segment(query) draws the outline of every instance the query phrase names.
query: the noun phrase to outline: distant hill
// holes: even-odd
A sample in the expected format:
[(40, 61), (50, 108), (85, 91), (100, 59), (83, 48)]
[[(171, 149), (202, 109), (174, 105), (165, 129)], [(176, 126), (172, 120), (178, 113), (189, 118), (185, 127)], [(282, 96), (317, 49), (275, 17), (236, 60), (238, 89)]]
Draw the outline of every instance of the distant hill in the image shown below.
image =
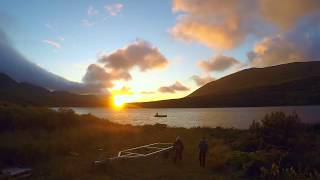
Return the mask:
[(21, 104), (41, 106), (104, 106), (107, 104), (104, 98), (91, 95), (80, 95), (67, 92), (63, 91), (50, 91), (44, 88), (34, 85), (28, 83), (20, 82), (20, 83), (15, 81), (5, 74), (0, 73), (0, 101), (7, 101), (16, 103)]
[(320, 105), (320, 62), (313, 61), (315, 62), (298, 62), (263, 68), (253, 68), (240, 71), (204, 85), (189, 95), (184, 98), (160, 101), (140, 103), (133, 103), (128, 106), (131, 107), (145, 107), (149, 108), (164, 107), (243, 107), (266, 106), (308, 105)]

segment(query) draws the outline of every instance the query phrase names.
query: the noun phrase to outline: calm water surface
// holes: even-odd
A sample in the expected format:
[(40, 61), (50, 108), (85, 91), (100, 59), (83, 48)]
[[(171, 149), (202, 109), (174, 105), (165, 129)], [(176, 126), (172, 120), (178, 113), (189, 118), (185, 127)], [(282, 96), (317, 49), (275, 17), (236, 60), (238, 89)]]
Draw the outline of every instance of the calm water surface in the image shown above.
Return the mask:
[[(293, 106), (291, 107), (260, 107), (238, 108), (179, 108), (157, 109), (127, 109), (117, 110), (102, 108), (72, 108), (77, 114), (86, 114), (91, 113), (91, 114), (101, 118), (105, 118), (111, 121), (123, 124), (142, 125), (159, 123), (166, 124), (173, 127), (184, 127), (188, 128), (193, 127), (231, 127), (244, 129), (249, 127), (249, 126), (253, 120), (260, 120), (265, 114), (276, 111), (282, 111), (288, 113), (296, 112), (304, 122), (311, 123), (320, 122), (320, 106)], [(168, 117), (159, 118), (153, 116), (158, 112), (160, 114), (166, 114)]]

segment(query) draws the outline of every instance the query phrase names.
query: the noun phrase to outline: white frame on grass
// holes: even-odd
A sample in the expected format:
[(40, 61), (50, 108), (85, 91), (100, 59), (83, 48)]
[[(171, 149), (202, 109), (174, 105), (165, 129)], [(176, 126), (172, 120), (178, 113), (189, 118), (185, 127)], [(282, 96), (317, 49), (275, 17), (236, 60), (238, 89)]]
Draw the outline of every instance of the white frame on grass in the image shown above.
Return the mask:
[[(173, 143), (152, 143), (154, 144), (150, 144), (132, 148), (120, 151), (119, 151), (117, 156), (109, 158), (104, 160), (100, 160), (94, 161), (94, 164), (99, 164), (104, 163), (108, 161), (115, 160), (123, 159), (138, 158), (146, 157), (154, 155), (159, 153), (168, 151), (172, 149), (173, 149)], [(156, 150), (145, 154), (141, 153), (137, 153), (133, 151), (137, 150), (142, 149), (144, 148), (148, 149), (152, 149)], [(169, 145), (166, 147), (158, 147), (161, 145)]]

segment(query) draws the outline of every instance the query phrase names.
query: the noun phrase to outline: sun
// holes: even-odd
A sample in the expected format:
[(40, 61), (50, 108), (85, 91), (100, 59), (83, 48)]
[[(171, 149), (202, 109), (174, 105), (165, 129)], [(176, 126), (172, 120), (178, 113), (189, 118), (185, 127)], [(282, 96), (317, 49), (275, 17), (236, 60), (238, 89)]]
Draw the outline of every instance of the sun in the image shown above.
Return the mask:
[(118, 108), (122, 108), (128, 101), (126, 97), (126, 95), (114, 95), (113, 98), (113, 102), (115, 107)]
[(134, 102), (135, 101), (139, 98), (139, 94), (132, 91), (131, 91), (129, 87), (123, 86), (122, 88), (118, 89), (113, 89), (111, 90), (112, 98), (112, 105), (114, 109), (120, 109), (124, 108), (124, 106), (128, 103)]

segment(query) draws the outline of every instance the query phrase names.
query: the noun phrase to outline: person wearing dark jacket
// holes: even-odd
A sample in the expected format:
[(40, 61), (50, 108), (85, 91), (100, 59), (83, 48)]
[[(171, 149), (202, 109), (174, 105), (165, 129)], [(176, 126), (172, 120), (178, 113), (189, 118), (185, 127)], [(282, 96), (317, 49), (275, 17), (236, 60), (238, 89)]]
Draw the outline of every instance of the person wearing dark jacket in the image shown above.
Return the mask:
[(173, 148), (175, 152), (174, 161), (175, 164), (177, 161), (178, 160), (180, 160), (181, 162), (182, 158), (182, 154), (184, 147), (183, 143), (179, 136), (176, 139), (176, 140), (173, 145)]
[(199, 150), (199, 158), (200, 166), (203, 167), (205, 166), (207, 151), (208, 153), (208, 143), (205, 137), (203, 137), (198, 146)]

